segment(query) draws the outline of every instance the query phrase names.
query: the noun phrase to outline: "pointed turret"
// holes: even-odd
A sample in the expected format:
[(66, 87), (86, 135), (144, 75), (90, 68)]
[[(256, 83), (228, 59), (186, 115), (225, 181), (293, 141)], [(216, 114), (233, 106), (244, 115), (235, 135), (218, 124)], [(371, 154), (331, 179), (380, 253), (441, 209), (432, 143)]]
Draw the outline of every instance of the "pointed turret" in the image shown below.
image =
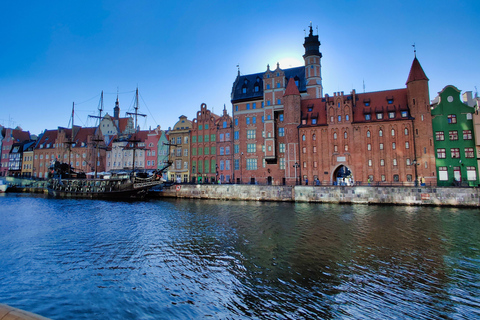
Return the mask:
[(429, 80), (426, 75), (418, 60), (415, 55), (414, 61), (413, 60), (409, 75), (407, 80), (406, 83), (407, 84), (413, 81), (422, 80)]
[(284, 95), (284, 97), (290, 95), (300, 95), (300, 93), (296, 84), (294, 78), (290, 78), (287, 85)]

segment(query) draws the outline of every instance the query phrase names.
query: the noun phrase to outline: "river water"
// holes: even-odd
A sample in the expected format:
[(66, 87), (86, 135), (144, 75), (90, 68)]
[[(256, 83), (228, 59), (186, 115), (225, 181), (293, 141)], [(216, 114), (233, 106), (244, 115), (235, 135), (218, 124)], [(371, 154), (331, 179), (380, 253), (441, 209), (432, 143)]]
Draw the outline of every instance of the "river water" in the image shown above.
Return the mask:
[(478, 210), (450, 208), (244, 202), (240, 201), (154, 200), (139, 202), (124, 202), (50, 199), (44, 196), (5, 194), (0, 196), (0, 302), (56, 319), (467, 319), (480, 318), (480, 214)]

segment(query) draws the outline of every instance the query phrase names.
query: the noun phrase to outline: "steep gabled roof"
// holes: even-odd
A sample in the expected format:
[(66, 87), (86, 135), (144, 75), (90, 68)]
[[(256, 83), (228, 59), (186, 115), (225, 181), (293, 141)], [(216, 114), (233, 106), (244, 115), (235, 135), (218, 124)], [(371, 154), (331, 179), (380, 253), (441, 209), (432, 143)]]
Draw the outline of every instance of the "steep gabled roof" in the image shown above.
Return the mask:
[(284, 95), (284, 96), (293, 95), (300, 95), (300, 93), (296, 84), (295, 85), (295, 80), (294, 78), (290, 78), (287, 85)]
[(420, 80), (429, 80), (426, 75), (418, 60), (415, 55), (414, 61), (413, 60), (409, 75), (406, 84), (407, 84), (413, 81)]

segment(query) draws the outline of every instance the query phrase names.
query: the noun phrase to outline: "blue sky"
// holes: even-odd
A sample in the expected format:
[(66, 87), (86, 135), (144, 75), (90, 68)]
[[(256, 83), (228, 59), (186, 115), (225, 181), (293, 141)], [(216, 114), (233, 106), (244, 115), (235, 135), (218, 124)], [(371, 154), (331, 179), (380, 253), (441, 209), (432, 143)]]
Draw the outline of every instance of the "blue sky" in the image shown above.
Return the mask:
[(377, 91), (404, 87), (413, 58), (412, 43), (416, 44), (417, 56), (429, 79), (431, 100), (445, 85), (453, 84), (463, 91), (475, 91), (475, 86), (479, 88), (480, 52), (479, 29), (480, 1), (301, 1), (109, 1), (20, 1), (4, 1), (0, 15), (0, 125), (20, 126), (34, 134), (68, 125), (73, 101), (76, 105), (75, 124), (92, 126), (96, 123), (87, 116), (96, 112), (101, 90), (105, 92), (105, 111), (112, 114), (118, 88), (122, 116), (133, 107), (134, 90), (138, 86), (140, 93), (140, 111), (149, 117), (139, 122), (143, 130), (160, 124), (163, 130), (172, 127), (182, 114), (193, 120), (202, 102), (219, 115), (225, 104), (231, 115), (230, 93), (239, 65), (242, 74), (264, 72), (268, 63), (273, 67), (279, 61), (281, 69), (303, 65), (305, 31), (311, 20), (321, 42), (324, 93), (362, 91), (364, 81), (366, 91)]

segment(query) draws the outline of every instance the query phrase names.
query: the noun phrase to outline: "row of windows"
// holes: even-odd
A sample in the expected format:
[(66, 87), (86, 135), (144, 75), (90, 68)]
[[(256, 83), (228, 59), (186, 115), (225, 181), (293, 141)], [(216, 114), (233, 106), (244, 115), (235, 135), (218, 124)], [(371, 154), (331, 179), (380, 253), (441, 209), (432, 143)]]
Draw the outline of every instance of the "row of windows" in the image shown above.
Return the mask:
[[(372, 146), (369, 142), (367, 145), (367, 150), (370, 151), (372, 150)], [(379, 150), (384, 150), (384, 145), (385, 144), (381, 143), (379, 145)], [(409, 142), (407, 142), (409, 141), (405, 142), (405, 149), (409, 149)], [(392, 144), (392, 149), (395, 150), (396, 150), (396, 144), (394, 141)]]
[(216, 141), (216, 134), (210, 134), (212, 135), (205, 134), (207, 135), (198, 135), (198, 137), (196, 136), (192, 136), (192, 143), (196, 143), (211, 142), (209, 141), (214, 142)]
[[(396, 116), (396, 112), (392, 111), (394, 112), (388, 112), (388, 118), (390, 119), (394, 119)], [(384, 119), (384, 114), (382, 113), (376, 113), (376, 118), (377, 120), (381, 120)], [(364, 114), (365, 120), (368, 121), (372, 120), (371, 114), (367, 113), (368, 114)], [(408, 111), (401, 111), (401, 117), (404, 118), (408, 117)]]
[(210, 160), (206, 159), (204, 160), (198, 160), (198, 167), (197, 165), (197, 161), (192, 161), (192, 173), (195, 174), (199, 174), (212, 172), (212, 173), (216, 172), (217, 165), (216, 164), (216, 160), (214, 159)]
[(216, 153), (216, 147), (207, 147), (203, 148), (199, 147), (198, 150), (198, 155), (197, 153), (197, 148), (192, 148), (192, 156), (196, 156), (199, 155), (200, 156), (205, 154), (206, 155), (210, 155), (208, 154), (215, 155)]
[[(450, 151), (450, 157), (453, 159), (459, 159), (460, 157), (460, 148), (451, 148)], [(475, 154), (474, 152), (474, 148), (465, 148), (464, 150), (465, 158), (474, 158)], [(446, 149), (444, 148), (437, 148), (437, 158), (440, 159), (445, 159), (446, 157)]]
[[(115, 160), (113, 163), (113, 167), (120, 167), (122, 166), (122, 162), (120, 161), (116, 162)], [(124, 162), (123, 163), (123, 167), (132, 166), (132, 161), (126, 161)], [(143, 166), (143, 161), (135, 161), (135, 166)], [(108, 162), (108, 167), (110, 167), (110, 163), (112, 162)], [(77, 165), (78, 167), (78, 163), (77, 161)]]
[[(451, 141), (455, 141), (459, 139), (458, 136), (458, 131), (454, 130), (450, 130), (452, 131), (449, 131), (449, 140)], [(436, 131), (435, 133), (436, 141), (444, 141), (445, 139), (445, 135), (443, 131)], [(472, 140), (472, 131), (470, 130), (463, 130), (463, 140)]]
[[(447, 181), (449, 180), (449, 176), (448, 169), (446, 166), (442, 166), (438, 168), (439, 170), (438, 175), (439, 181)], [(469, 181), (473, 181), (477, 180), (477, 175), (476, 170), (474, 166), (468, 166), (466, 167), (467, 179)], [(462, 167), (458, 166), (457, 167), (453, 167), (453, 176), (454, 180), (459, 181), (461, 181), (461, 168)]]
[[(455, 114), (451, 114), (447, 116), (447, 120), (448, 124), (456, 124), (457, 122), (457, 116)], [(466, 120), (472, 120), (472, 115), (471, 113), (467, 113), (466, 116)]]

